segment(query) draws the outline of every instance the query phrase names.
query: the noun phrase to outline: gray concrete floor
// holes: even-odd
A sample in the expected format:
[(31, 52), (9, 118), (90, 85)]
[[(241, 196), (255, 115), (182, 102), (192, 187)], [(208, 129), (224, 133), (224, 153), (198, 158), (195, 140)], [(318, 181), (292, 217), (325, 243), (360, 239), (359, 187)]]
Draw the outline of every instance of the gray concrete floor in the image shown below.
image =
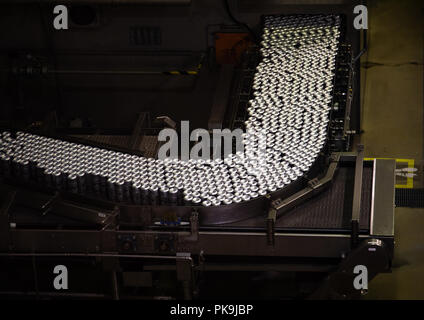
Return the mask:
[[(361, 60), (362, 130), (361, 143), (365, 144), (365, 154), (369, 157), (414, 158), (418, 168), (422, 169), (424, 150), (423, 66), (424, 46), (424, 2), (411, 0), (402, 1), (390, 0), (374, 0), (368, 2), (369, 18), (369, 51)], [(367, 299), (424, 299), (424, 209), (396, 208), (395, 217), (395, 236), (396, 242), (393, 273), (379, 275), (370, 284)], [(420, 178), (415, 180), (414, 187), (422, 187), (422, 172)]]

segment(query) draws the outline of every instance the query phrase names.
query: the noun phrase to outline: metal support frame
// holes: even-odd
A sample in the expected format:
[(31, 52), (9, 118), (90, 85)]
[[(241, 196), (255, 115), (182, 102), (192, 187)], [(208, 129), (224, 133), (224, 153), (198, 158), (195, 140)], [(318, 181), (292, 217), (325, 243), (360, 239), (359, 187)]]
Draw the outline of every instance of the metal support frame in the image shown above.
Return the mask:
[(51, 214), (84, 222), (95, 225), (100, 225), (104, 228), (109, 228), (116, 225), (116, 219), (119, 214), (119, 206), (110, 207), (110, 209), (94, 209), (79, 203), (70, 198), (63, 197), (60, 192), (56, 192), (52, 195), (20, 189), (15, 189), (12, 203), (16, 202), (26, 207), (31, 208), (39, 212), (41, 216)]
[(109, 275), (110, 283), (111, 296), (113, 300), (118, 300), (120, 299), (119, 292), (119, 286), (117, 276), (117, 272), (121, 271), (120, 270), (120, 263), (118, 257), (115, 257), (111, 256), (109, 257), (103, 257), (101, 260), (103, 270)]
[[(14, 204), (23, 201), (21, 197), (28, 198), (41, 212), (41, 208), (52, 196), (30, 199), (26, 193), (14, 192), (3, 198), (4, 202), (0, 217), (0, 227), (6, 230), (0, 234), (3, 240), (6, 234), (10, 240), (0, 243), (0, 257), (22, 256), (27, 257), (37, 256), (62, 257), (97, 257), (101, 260), (109, 257), (112, 265), (104, 264), (104, 271), (110, 275), (112, 295), (115, 299), (119, 299), (119, 282), (115, 274), (120, 271), (119, 260), (124, 259), (139, 259), (140, 263), (160, 267), (164, 265), (153, 261), (175, 260), (175, 263), (166, 263), (167, 270), (176, 270), (186, 299), (192, 298), (196, 290), (194, 272), (198, 272), (200, 267), (195, 265), (193, 257), (205, 256), (207, 261), (202, 268), (206, 270), (228, 270), (261, 269), (298, 270), (328, 272), (335, 268), (339, 269), (349, 264), (364, 264), (370, 268), (375, 268), (376, 272), (386, 271), (393, 253), (393, 204), (390, 200), (394, 193), (394, 163), (389, 161), (381, 162), (376, 161), (374, 169), (372, 215), (371, 229), (369, 234), (357, 234), (358, 245), (352, 249), (352, 235), (340, 233), (288, 232), (275, 231), (273, 223), (278, 218), (279, 208), (284, 208), (283, 203), (274, 202), (275, 207), (268, 212), (268, 232), (265, 224), (263, 230), (253, 231), (233, 229), (220, 229), (203, 227), (199, 222), (199, 217), (203, 212), (192, 211), (189, 217), (191, 227), (173, 228), (162, 227), (151, 229), (119, 229), (115, 223), (106, 228), (107, 223), (100, 229), (72, 229), (66, 230), (44, 229), (11, 228), (6, 214)], [(338, 157), (331, 162), (326, 176), (309, 186), (311, 196), (321, 183), (328, 183), (337, 166)], [(231, 256), (233, 260), (239, 257), (249, 258), (254, 262), (255, 257), (261, 257), (260, 265), (227, 264), (225, 258)], [(154, 238), (171, 239), (173, 251), (161, 251)], [(347, 155), (349, 162), (361, 163), (362, 156)], [(49, 214), (56, 214), (56, 204), (70, 199), (60, 198), (53, 204)], [(359, 217), (358, 204), (352, 211), (352, 219)], [(338, 288), (333, 296), (343, 298), (343, 294)], [(330, 279), (337, 279), (343, 272), (336, 271), (339, 275), (330, 274)], [(379, 257), (385, 261), (383, 269), (381, 262), (372, 262)], [(130, 240), (132, 246), (124, 246), (126, 238)], [(133, 211), (134, 215), (144, 215), (143, 211)], [(311, 265), (305, 265), (305, 257), (311, 261)], [(356, 180), (360, 175), (360, 170), (355, 170)], [(125, 212), (119, 209), (116, 217)], [(340, 267), (337, 262), (344, 257)], [(356, 182), (355, 188), (361, 189)], [(389, 198), (385, 197), (383, 193), (387, 193)], [(290, 259), (282, 263), (282, 259)], [(353, 198), (358, 201), (358, 196)]]
[(363, 265), (367, 268), (368, 282), (372, 280), (378, 273), (390, 271), (391, 261), (391, 257), (390, 248), (380, 239), (371, 238), (361, 242), (354, 250), (350, 252), (340, 264), (336, 271), (330, 273), (323, 283), (310, 297), (310, 299), (349, 299), (358, 298), (362, 295), (366, 294), (368, 290), (359, 290), (354, 288), (354, 278), (358, 275), (354, 273), (354, 268), (359, 265)]

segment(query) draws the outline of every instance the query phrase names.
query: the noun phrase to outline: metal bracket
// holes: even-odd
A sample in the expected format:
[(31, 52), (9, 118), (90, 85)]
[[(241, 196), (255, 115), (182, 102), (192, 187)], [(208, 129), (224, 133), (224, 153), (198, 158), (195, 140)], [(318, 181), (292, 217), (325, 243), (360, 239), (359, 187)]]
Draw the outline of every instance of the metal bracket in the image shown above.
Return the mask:
[(274, 246), (275, 240), (275, 222), (281, 214), (289, 210), (302, 201), (312, 196), (323, 189), (331, 183), (337, 168), (340, 157), (340, 153), (334, 153), (329, 157), (330, 162), (327, 171), (323, 177), (319, 178), (315, 178), (308, 181), (308, 186), (302, 190), (285, 199), (279, 198), (271, 201), (271, 196), (266, 197), (270, 200), (270, 206), (266, 220), (267, 230), (267, 242), (269, 246)]
[(326, 172), (324, 176), (320, 178), (315, 178), (308, 181), (308, 185), (307, 187), (285, 199), (278, 198), (272, 201), (271, 200), (270, 208), (268, 216), (268, 221), (270, 216), (274, 222), (283, 213), (287, 211), (295, 206), (302, 201), (312, 196), (326, 187), (330, 185), (336, 171), (340, 157), (340, 153), (335, 153), (330, 156), (330, 163)]
[(194, 279), (193, 272), (194, 272), (193, 267), (193, 260), (191, 257), (190, 253), (183, 252), (176, 254), (176, 266), (177, 280), (182, 282), (183, 287), (184, 299), (188, 300), (192, 299), (193, 294), (194, 282), (193, 284)]
[(184, 241), (197, 242), (199, 239), (199, 223), (198, 212), (195, 210), (193, 210), (191, 215), (190, 218), (190, 224), (191, 232), (189, 236), (183, 238)]
[(166, 233), (162, 234), (159, 234), (155, 236), (154, 241), (155, 252), (164, 253), (171, 253), (175, 252), (176, 248), (176, 238), (175, 234), (171, 233)]
[(267, 222), (267, 244), (270, 246), (274, 246), (275, 244), (275, 223), (277, 215), (277, 211), (273, 206), (268, 213)]
[(137, 238), (135, 234), (120, 234), (118, 235), (117, 236), (117, 245), (120, 251), (127, 252), (136, 252), (137, 250)]
[(315, 189), (319, 187), (320, 183), (320, 180), (316, 178), (309, 180), (308, 183), (308, 187), (312, 188), (310, 189)]

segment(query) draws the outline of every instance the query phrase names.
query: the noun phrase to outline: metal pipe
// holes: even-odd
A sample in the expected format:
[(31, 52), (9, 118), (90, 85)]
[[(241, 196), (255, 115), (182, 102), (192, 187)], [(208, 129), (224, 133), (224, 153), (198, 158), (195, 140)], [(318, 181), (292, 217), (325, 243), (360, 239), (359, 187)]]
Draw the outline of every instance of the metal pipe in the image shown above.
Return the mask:
[(177, 256), (166, 256), (144, 255), (140, 255), (118, 254), (107, 254), (85, 253), (16, 253), (10, 252), (12, 253), (0, 253), (0, 257), (4, 256), (9, 257), (7, 256), (30, 257), (36, 256), (45, 257), (88, 257), (86, 258), (93, 257), (108, 257), (129, 258), (135, 258), (152, 259), (175, 260), (177, 259)]
[(134, 70), (79, 70), (61, 69), (56, 70), (47, 70), (46, 73), (49, 74), (70, 75), (75, 74), (103, 75), (159, 75), (163, 74), (176, 75), (196, 75), (198, 71), (194, 70), (190, 71), (186, 71), (186, 73), (180, 73), (169, 71), (156, 71)]
[(55, 4), (53, 3), (62, 4), (104, 4), (117, 5), (121, 4), (142, 5), (158, 5), (162, 6), (167, 5), (190, 5), (192, 1), (190, 0), (40, 0), (2, 0), (0, 4), (38, 4), (42, 3), (47, 4)]
[(30, 292), (4, 291), (0, 291), (0, 295), (16, 295), (23, 296), (21, 295), (35, 296), (39, 297), (40, 296), (62, 297), (79, 298), (109, 298), (109, 296), (107, 295), (102, 294), (86, 293), (75, 293), (43, 292), (34, 292), (28, 291)]

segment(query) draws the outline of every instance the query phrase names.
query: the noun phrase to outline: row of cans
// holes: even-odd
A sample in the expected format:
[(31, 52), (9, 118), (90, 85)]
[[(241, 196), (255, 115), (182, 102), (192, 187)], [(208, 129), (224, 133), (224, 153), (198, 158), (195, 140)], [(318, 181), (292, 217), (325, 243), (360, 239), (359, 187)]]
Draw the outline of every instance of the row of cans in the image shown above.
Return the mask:
[(187, 161), (176, 159), (155, 159), (142, 157), (21, 132), (14, 135), (8, 132), (0, 133), (0, 174), (6, 177), (32, 181), (47, 187), (74, 193), (89, 194), (105, 198), (115, 202), (123, 202), (141, 205), (188, 205), (219, 206), (251, 200), (282, 188), (301, 177), (309, 170), (326, 142), (333, 83), (335, 60), (337, 54), (340, 23), (339, 17), (334, 15), (315, 15), (309, 16), (266, 16), (260, 51), (263, 57), (256, 70), (253, 85), (253, 97), (249, 102), (248, 112), (249, 116), (245, 123), (246, 131), (243, 135), (244, 151), (229, 155), (224, 159), (191, 159)]

